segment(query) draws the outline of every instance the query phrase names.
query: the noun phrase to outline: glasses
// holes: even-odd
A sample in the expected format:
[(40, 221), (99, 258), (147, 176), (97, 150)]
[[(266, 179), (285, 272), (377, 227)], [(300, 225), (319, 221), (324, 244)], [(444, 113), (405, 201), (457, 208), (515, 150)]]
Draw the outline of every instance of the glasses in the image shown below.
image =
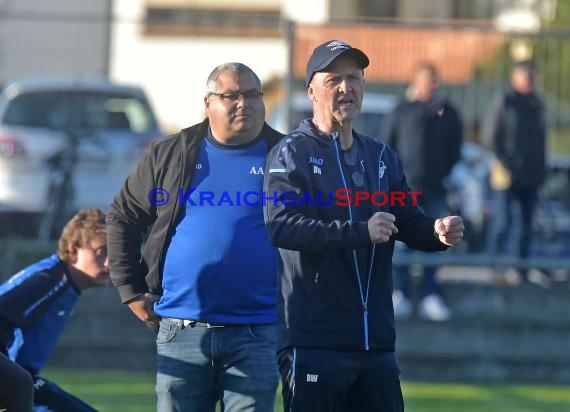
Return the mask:
[(363, 172), (364, 170), (363, 161), (358, 162), (358, 153), (356, 143), (354, 143), (351, 149), (343, 152), (345, 163), (352, 168), (359, 167), (359, 169), (353, 172), (351, 176), (353, 182), (356, 187), (363, 188), (365, 185), (365, 181)]
[(244, 98), (244, 100), (255, 100), (259, 99), (263, 96), (262, 92), (255, 90), (240, 92), (225, 92), (221, 93), (213, 92), (209, 92), (207, 96), (219, 96), (222, 100), (230, 102), (236, 102), (239, 100), (240, 96)]

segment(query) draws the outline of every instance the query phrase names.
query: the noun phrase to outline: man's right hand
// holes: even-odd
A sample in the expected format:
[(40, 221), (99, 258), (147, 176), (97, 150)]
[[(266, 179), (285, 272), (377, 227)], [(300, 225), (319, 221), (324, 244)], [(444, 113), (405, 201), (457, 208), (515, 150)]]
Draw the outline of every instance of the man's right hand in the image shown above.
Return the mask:
[(150, 326), (157, 326), (161, 318), (154, 312), (153, 307), (154, 302), (160, 299), (160, 295), (155, 295), (148, 293), (138, 296), (127, 303), (131, 311), (141, 320)]
[(384, 212), (376, 212), (368, 221), (368, 228), (371, 241), (376, 244), (376, 243), (387, 242), (392, 235), (398, 233), (398, 230), (394, 223), (396, 219), (394, 215)]

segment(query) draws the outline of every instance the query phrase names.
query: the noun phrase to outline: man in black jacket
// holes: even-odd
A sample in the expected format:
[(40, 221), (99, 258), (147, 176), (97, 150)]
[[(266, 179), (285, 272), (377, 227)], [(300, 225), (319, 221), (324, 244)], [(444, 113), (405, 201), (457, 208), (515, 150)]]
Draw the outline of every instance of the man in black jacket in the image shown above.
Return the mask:
[[(417, 64), (414, 68), (412, 80), (406, 92), (405, 99), (396, 107), (386, 123), (386, 143), (396, 151), (404, 164), (404, 169), (410, 186), (422, 193), (419, 202), (424, 211), (431, 216), (438, 217), (445, 216), (448, 211), (444, 181), (460, 158), (460, 148), (463, 137), (463, 127), (459, 113), (440, 87), (441, 83), (439, 71), (433, 63), (425, 61)], [(436, 267), (430, 266), (424, 268), (422, 279), (418, 313), (421, 318), (434, 321), (446, 321), (451, 315), (451, 311), (444, 300), (441, 286), (436, 280)], [(393, 296), (396, 318), (404, 318), (411, 315), (412, 287), (410, 268), (406, 266), (401, 266), (395, 269), (395, 290)]]
[(285, 410), (318, 412), (351, 411), (403, 411), (403, 403), (399, 380), (400, 372), (394, 354), (395, 336), (392, 300), (392, 256), (395, 238), (404, 241), (412, 247), (429, 251), (443, 250), (459, 242), (463, 233), (462, 219), (457, 216), (435, 219), (425, 216), (417, 206), (415, 194), (407, 184), (400, 161), (393, 150), (377, 140), (352, 130), (352, 121), (360, 112), (363, 97), (364, 69), (370, 63), (364, 52), (336, 39), (316, 47), (307, 64), (306, 84), (313, 109), (313, 118), (305, 120), (270, 152), (264, 188), (269, 200), (265, 204), (266, 222), (272, 241), (279, 249), (281, 260), (279, 268), (278, 303), (280, 332), (278, 344)]
[[(276, 304), (275, 300), (277, 252), (270, 243), (264, 225), (261, 195), (267, 151), (283, 136), (264, 123), (265, 111), (260, 79), (250, 68), (240, 63), (225, 63), (214, 69), (206, 82), (205, 108), (207, 119), (201, 123), (154, 142), (141, 158), (137, 167), (114, 200), (108, 214), (108, 237), (111, 278), (121, 297), (137, 317), (157, 331), (157, 379), (158, 411), (214, 411), (218, 400), (225, 411), (273, 412), (278, 379), (276, 352)], [(144, 235), (151, 228), (141, 257), (140, 251)]]
[[(494, 190), (495, 207), (493, 219), (489, 234), (489, 244), (490, 252), (499, 254), (508, 252), (508, 241), (512, 227), (519, 226), (518, 235), (516, 242), (518, 257), (525, 258), (529, 256), (532, 237), (532, 219), (538, 196), (538, 191), (546, 175), (546, 130), (545, 109), (542, 100), (535, 90), (535, 67), (531, 61), (522, 61), (514, 64), (510, 76), (510, 87), (505, 91), (498, 92), (490, 104), (482, 128), (482, 140), (496, 155), (496, 163), (492, 169), (491, 185)], [(512, 224), (514, 214), (512, 208), (514, 201), (520, 204), (520, 212), (517, 226)], [(521, 280), (526, 281), (526, 269)]]

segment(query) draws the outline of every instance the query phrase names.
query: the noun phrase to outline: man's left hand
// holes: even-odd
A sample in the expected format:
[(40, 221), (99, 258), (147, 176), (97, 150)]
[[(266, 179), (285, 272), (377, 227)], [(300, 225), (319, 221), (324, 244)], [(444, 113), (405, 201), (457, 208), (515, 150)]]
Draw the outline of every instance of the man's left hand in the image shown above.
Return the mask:
[(447, 217), (438, 219), (435, 221), (434, 230), (437, 235), (439, 240), (446, 245), (451, 246), (455, 246), (461, 241), (463, 237), (464, 229), (463, 218), (459, 216), (447, 216)]

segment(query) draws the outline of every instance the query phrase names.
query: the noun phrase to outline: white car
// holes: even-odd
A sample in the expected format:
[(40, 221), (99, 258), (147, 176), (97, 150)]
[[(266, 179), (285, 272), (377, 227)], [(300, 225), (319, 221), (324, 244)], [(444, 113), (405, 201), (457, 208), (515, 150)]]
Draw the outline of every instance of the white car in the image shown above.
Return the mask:
[(140, 87), (115, 84), (107, 80), (64, 78), (18, 80), (6, 84), (0, 95), (0, 216), (4, 222), (14, 222), (14, 217), (25, 216), (24, 222), (34, 222), (30, 217), (44, 215), (46, 210), (54, 207), (54, 189), (62, 178), (62, 164), (66, 162), (65, 154), (74, 153), (73, 167), (69, 169), (72, 186), (70, 197), (73, 211), (83, 207), (96, 207), (106, 210), (127, 176), (134, 168), (138, 158), (150, 141), (162, 133), (147, 98)]

